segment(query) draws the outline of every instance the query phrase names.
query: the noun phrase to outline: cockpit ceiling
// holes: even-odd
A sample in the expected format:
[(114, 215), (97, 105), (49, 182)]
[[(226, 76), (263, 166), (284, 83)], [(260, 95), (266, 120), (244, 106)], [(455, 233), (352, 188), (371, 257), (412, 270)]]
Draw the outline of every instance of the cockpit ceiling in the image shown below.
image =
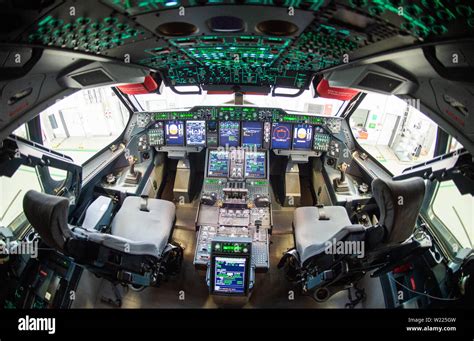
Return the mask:
[(317, 72), (364, 56), (398, 47), (459, 37), (473, 36), (474, 30), (474, 5), (467, 2), (448, 0), (332, 0), (144, 0), (24, 1), (0, 1), (1, 8), (0, 42), (29, 44), (66, 49), (111, 57), (123, 61), (144, 66), (159, 72), (167, 86), (181, 85), (278, 87), (307, 89), (313, 76)]

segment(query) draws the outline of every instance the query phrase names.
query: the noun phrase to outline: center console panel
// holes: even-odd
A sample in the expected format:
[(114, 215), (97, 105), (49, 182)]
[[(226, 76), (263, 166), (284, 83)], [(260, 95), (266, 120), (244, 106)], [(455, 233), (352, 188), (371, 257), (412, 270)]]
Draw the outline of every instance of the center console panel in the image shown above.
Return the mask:
[(250, 238), (252, 251), (251, 262), (253, 268), (257, 271), (266, 271), (269, 267), (269, 236), (271, 232), (272, 224), (271, 206), (269, 189), (270, 185), (267, 172), (268, 166), (267, 151), (251, 151), (242, 149), (226, 151), (225, 150), (209, 149), (207, 156), (207, 175), (204, 180), (200, 204), (196, 221), (196, 227), (198, 231), (194, 262), (197, 267), (206, 268), (210, 260), (211, 242), (217, 238), (226, 238), (230, 240), (234, 238)]

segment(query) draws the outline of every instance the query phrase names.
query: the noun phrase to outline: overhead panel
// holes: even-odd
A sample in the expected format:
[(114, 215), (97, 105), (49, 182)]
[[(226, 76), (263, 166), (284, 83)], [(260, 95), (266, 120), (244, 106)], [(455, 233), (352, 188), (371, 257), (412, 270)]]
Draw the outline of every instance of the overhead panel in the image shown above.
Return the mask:
[[(219, 86), (230, 89), (236, 86), (269, 87), (282, 87), (307, 90), (315, 73), (378, 52), (386, 51), (400, 46), (440, 41), (456, 37), (468, 37), (474, 34), (474, 5), (464, 1), (432, 0), (166, 0), (81, 0), (48, 1), (47, 6), (25, 12), (15, 30), (16, 34), (0, 31), (0, 41), (21, 43), (60, 48), (108, 57), (147, 67), (162, 74), (165, 84), (173, 86), (184, 85)], [(13, 19), (17, 10), (12, 4), (6, 9)]]

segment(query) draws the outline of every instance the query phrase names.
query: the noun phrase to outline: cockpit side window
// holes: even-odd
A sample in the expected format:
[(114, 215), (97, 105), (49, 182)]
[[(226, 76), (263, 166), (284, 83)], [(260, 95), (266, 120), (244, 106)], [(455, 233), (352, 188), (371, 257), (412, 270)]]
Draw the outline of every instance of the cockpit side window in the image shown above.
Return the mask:
[(18, 232), (19, 233), (26, 219), (23, 213), (23, 198), (26, 192), (30, 190), (42, 191), (42, 188), (40, 180), (35, 168), (23, 165), (21, 165), (11, 178), (4, 176), (0, 176), (0, 191), (2, 194), (2, 198), (0, 201), (0, 225), (9, 228), (15, 236)]
[[(66, 183), (68, 176), (68, 172), (64, 170), (49, 166), (43, 168), (21, 165), (11, 177), (4, 176), (0, 176), (0, 191), (1, 195), (0, 206), (0, 226), (9, 228), (13, 233), (15, 239), (20, 237), (27, 229), (29, 224), (23, 212), (23, 197), (30, 189), (55, 195), (62, 195), (66, 187)], [(47, 173), (43, 171), (47, 168), (48, 177), (43, 176)], [(53, 181), (49, 182), (49, 176)]]
[[(23, 197), (30, 189), (55, 195), (62, 195), (68, 178), (68, 172), (64, 170), (50, 166), (45, 166), (41, 168), (25, 165), (21, 165), (11, 177), (4, 176), (0, 176), (0, 191), (1, 195), (0, 206), (0, 226), (9, 228), (12, 232), (15, 239), (21, 237), (28, 228), (29, 224), (23, 212)], [(29, 140), (31, 138), (29, 130), (29, 125), (26, 123), (16, 129), (12, 134), (19, 137)]]
[(464, 248), (472, 249), (474, 245), (474, 216), (473, 212), (474, 206), (474, 197), (470, 193), (462, 195), (459, 191), (453, 181), (449, 181), (439, 182), (435, 181), (432, 185), (433, 194), (429, 198), (429, 204), (422, 210), (422, 214), (428, 219), (431, 225), (451, 256), (453, 256), (460, 250)]
[(115, 141), (123, 132), (130, 118), (130, 114), (117, 97), (110, 87), (101, 87), (91, 89), (81, 90), (62, 100), (40, 113), (42, 145), (71, 157), (76, 164), (83, 165), (95, 155)]
[[(451, 180), (441, 182), (434, 180), (429, 186), (425, 202), (421, 212), (442, 244), (449, 257), (453, 258), (459, 250), (465, 248), (472, 249), (474, 246), (474, 197), (470, 194), (461, 194), (455, 183)], [(462, 149), (463, 145), (457, 141), (454, 137), (450, 136), (446, 148), (447, 153)]]
[(350, 117), (350, 126), (357, 141), (363, 149), (394, 175), (400, 175), (405, 168), (433, 158), (435, 148), (437, 132), (437, 125), (417, 109), (416, 101), (409, 103), (395, 96), (389, 96), (381, 94), (369, 93)]
[[(407, 102), (397, 97), (379, 94), (369, 93), (349, 118), (351, 129), (360, 146), (394, 176), (402, 174), (403, 170), (414, 165), (431, 159), (439, 153), (444, 154), (464, 148), (455, 138), (449, 136), (447, 145), (440, 146), (442, 150), (436, 151), (437, 135), (440, 131), (435, 123), (417, 109), (417, 101)], [(422, 214), (436, 238), (442, 245), (447, 257), (454, 257), (458, 251), (464, 248), (472, 249), (474, 240), (474, 197), (469, 194), (462, 195), (452, 180), (440, 182), (435, 180), (428, 183)]]
[(23, 124), (15, 130), (12, 134), (13, 134), (20, 137), (27, 139), (29, 139), (29, 133), (27, 123)]
[(449, 145), (448, 143), (447, 153), (449, 153), (460, 149), (463, 148), (459, 141), (457, 141), (454, 137), (450, 136)]

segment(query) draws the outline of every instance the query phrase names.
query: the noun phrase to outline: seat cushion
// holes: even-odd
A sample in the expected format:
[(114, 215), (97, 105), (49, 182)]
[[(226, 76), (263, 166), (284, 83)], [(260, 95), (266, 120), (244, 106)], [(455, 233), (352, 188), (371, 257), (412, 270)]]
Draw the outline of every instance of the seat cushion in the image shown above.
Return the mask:
[(319, 208), (315, 207), (303, 207), (295, 209), (293, 223), (294, 227), (296, 247), (300, 257), (301, 264), (311, 257), (324, 251), (327, 246), (326, 242), (331, 242), (335, 239), (339, 241), (352, 232), (357, 232), (365, 230), (359, 225), (352, 225), (345, 208), (340, 206), (328, 206), (323, 208), (328, 220), (319, 220)]
[(138, 243), (151, 243), (155, 245), (160, 253), (164, 250), (169, 240), (175, 218), (175, 205), (168, 201), (157, 199), (148, 199), (148, 211), (140, 211), (141, 197), (127, 197), (124, 201), (121, 207), (115, 216), (112, 225), (112, 235), (118, 236)]

